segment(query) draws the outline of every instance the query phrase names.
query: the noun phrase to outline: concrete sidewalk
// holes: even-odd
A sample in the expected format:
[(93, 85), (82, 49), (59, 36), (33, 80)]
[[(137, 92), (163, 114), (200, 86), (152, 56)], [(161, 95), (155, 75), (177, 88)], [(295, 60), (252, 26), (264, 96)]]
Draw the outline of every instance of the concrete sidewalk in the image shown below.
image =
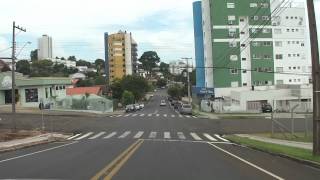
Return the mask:
[(270, 138), (257, 136), (253, 135), (245, 134), (236, 134), (236, 136), (248, 138), (250, 139), (264, 142), (287, 146), (298, 148), (306, 149), (311, 150), (313, 149), (313, 147), (312, 143), (299, 142), (295, 141), (282, 140)]
[(41, 144), (55, 141), (59, 140), (63, 140), (70, 136), (68, 136), (60, 134), (52, 133), (46, 133), (48, 134), (37, 135), (39, 136), (30, 137), (22, 139), (13, 140), (4, 142), (0, 142), (0, 152), (9, 151), (31, 146)]

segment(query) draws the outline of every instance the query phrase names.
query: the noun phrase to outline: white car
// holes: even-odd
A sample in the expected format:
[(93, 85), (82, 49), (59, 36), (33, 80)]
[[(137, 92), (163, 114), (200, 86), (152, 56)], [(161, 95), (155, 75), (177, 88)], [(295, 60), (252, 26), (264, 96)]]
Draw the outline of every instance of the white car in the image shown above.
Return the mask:
[(166, 106), (166, 101), (165, 100), (161, 100), (160, 105), (161, 106)]
[(144, 108), (144, 104), (140, 104), (140, 109), (143, 109)]

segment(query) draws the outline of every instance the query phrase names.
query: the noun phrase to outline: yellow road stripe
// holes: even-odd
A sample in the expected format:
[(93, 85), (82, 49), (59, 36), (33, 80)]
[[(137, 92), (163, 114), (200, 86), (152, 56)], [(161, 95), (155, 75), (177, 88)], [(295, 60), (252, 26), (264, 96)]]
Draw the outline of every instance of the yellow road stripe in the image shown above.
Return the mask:
[(139, 139), (130, 146), (118, 156), (110, 163), (104, 168), (91, 178), (91, 180), (97, 180), (101, 179), (110, 180), (120, 169), (134, 153), (142, 144), (145, 141), (140, 139)]

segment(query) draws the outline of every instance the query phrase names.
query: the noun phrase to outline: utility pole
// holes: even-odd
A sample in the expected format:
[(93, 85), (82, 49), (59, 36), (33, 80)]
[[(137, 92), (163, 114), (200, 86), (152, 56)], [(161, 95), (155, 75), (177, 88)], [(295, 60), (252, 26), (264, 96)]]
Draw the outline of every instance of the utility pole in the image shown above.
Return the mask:
[(15, 79), (15, 66), (16, 54), (15, 56), (16, 50), (16, 41), (15, 43), (16, 34), (15, 30), (17, 29), (21, 31), (26, 32), (26, 29), (23, 28), (15, 25), (15, 21), (14, 20), (13, 24), (12, 45), (12, 58), (11, 56), (12, 62), (12, 120), (14, 132), (16, 129), (16, 124), (15, 120), (16, 108), (15, 88), (16, 88)]
[(313, 0), (307, 0), (307, 5), (309, 21), (310, 36), (311, 46), (312, 68), (313, 93), (313, 154), (316, 155), (320, 155), (320, 76), (319, 55), (318, 43), (317, 34), (317, 30), (315, 13), (314, 4)]
[(193, 59), (191, 58), (180, 58), (187, 61), (187, 80), (188, 94), (188, 103), (191, 104), (191, 96), (190, 87), (190, 83), (189, 68), (189, 60)]

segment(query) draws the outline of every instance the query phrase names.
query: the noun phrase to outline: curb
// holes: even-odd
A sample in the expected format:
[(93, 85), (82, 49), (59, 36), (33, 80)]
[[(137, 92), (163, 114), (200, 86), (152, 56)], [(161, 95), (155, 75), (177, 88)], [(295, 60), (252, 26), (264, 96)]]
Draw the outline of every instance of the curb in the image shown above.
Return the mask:
[(243, 147), (244, 147), (258, 151), (270, 154), (271, 155), (280, 157), (292, 160), (299, 163), (310, 166), (312, 166), (312, 167), (320, 169), (320, 163), (315, 162), (307, 160), (305, 160), (297, 158), (287, 155), (279, 153), (269, 152), (271, 151), (264, 150), (254, 147), (253, 147), (246, 145), (241, 144), (237, 142), (233, 141), (229, 139), (228, 140), (236, 145)]
[[(82, 116), (91, 117), (107, 117), (113, 115), (119, 115), (124, 113), (122, 112), (113, 113), (107, 114), (102, 114), (86, 113), (80, 113), (68, 114), (66, 111), (66, 114), (63, 114), (63, 112), (56, 113), (54, 112), (52, 113), (44, 112), (44, 115), (47, 116), (62, 116), (67, 117), (65, 116), (74, 117), (84, 117)], [(41, 113), (33, 113), (35, 112), (28, 113), (24, 112), (20, 113), (18, 112), (15, 114), (26, 115), (41, 115)], [(7, 112), (1, 114), (11, 115), (11, 113), (5, 113)]]

